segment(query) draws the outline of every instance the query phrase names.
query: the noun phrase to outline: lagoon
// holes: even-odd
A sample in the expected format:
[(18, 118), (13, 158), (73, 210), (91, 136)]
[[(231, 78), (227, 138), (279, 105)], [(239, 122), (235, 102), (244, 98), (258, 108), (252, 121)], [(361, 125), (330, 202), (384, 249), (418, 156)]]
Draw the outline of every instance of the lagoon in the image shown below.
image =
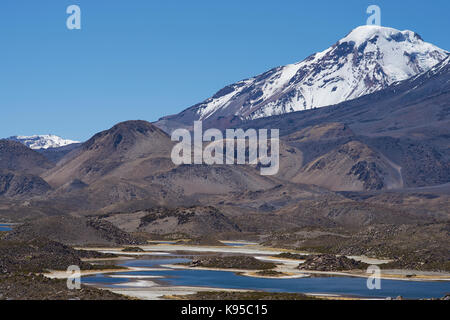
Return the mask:
[(0, 224), (0, 231), (11, 231), (12, 229), (11, 224)]
[[(381, 298), (401, 296), (405, 298), (417, 299), (422, 298), (440, 298), (450, 291), (450, 282), (426, 281), (381, 280), (381, 290), (368, 290), (366, 283), (366, 278), (336, 276), (287, 279), (274, 279), (247, 277), (227, 271), (218, 271), (187, 269), (170, 269), (165, 270), (139, 271), (120, 273), (121, 277), (114, 278), (114, 274), (100, 274), (83, 278), (82, 282), (86, 284), (96, 284), (109, 287), (117, 287), (121, 284), (137, 281), (136, 276), (154, 276), (163, 285), (174, 286), (207, 287), (230, 289), (244, 289), (274, 292), (329, 294), (364, 297)], [(190, 261), (187, 259), (173, 259), (141, 260), (128, 261), (120, 265), (132, 267), (146, 267), (153, 268), (163, 265)], [(127, 274), (130, 278), (125, 277)]]

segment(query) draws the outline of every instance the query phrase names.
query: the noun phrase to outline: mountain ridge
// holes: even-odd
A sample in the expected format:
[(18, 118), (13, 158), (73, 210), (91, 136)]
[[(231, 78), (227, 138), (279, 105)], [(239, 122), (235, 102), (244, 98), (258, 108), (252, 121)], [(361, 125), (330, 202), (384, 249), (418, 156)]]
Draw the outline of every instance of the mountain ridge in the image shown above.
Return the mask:
[(140, 120), (132, 120), (119, 123), (107, 130), (97, 133), (87, 141), (61, 159), (57, 166), (43, 175), (51, 184), (59, 186), (66, 183), (70, 183), (74, 179), (79, 179), (85, 183), (88, 183), (96, 180), (100, 177), (111, 174), (115, 171), (118, 176), (127, 175), (122, 172), (118, 172), (119, 167), (125, 170), (124, 165), (128, 168), (126, 172), (131, 172), (132, 168), (128, 162), (139, 161), (144, 162), (144, 159), (157, 161), (158, 158), (170, 156), (170, 148), (171, 144), (170, 137), (164, 132), (155, 126), (148, 122)]
[(183, 111), (178, 114), (161, 118), (155, 124), (169, 133), (180, 126), (190, 128), (194, 120), (203, 120), (206, 127), (221, 127), (231, 124), (235, 121), (258, 119), (274, 115), (306, 110), (332, 105), (378, 91), (398, 82), (425, 72), (447, 57), (448, 52), (424, 41), (417, 33), (410, 31), (401, 31), (391, 28), (372, 26), (362, 26), (355, 29), (346, 36), (324, 51), (313, 54), (301, 62), (274, 68), (260, 75), (226, 86), (210, 98)]
[(77, 144), (81, 142), (72, 140), (64, 139), (56, 135), (49, 134), (47, 135), (43, 135), (21, 136), (12, 136), (6, 139), (20, 142), (30, 148), (34, 150), (49, 149), (63, 147), (73, 144)]

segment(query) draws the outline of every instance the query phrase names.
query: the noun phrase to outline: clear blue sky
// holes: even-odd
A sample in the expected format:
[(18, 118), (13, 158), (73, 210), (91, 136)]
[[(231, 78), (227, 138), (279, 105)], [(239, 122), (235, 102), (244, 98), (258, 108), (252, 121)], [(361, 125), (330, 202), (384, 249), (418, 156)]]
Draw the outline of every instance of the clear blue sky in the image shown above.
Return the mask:
[[(369, 1), (360, 0), (330, 1), (276, 0), (271, 1), (257, 0), (165, 0), (0, 0), (0, 109), (0, 136), (40, 134), (53, 133), (68, 138), (82, 140), (121, 121), (133, 119), (156, 120), (161, 116), (176, 113), (210, 96), (227, 84), (261, 73), (273, 67), (302, 60), (310, 54), (326, 48), (367, 20), (366, 9), (370, 4), (378, 4), (382, 10), (382, 25), (416, 31), (427, 41), (450, 51), (450, 0), (410, 1), (403, 0)], [(69, 31), (66, 27), (66, 8), (73, 4), (80, 5), (82, 12), (82, 29)]]

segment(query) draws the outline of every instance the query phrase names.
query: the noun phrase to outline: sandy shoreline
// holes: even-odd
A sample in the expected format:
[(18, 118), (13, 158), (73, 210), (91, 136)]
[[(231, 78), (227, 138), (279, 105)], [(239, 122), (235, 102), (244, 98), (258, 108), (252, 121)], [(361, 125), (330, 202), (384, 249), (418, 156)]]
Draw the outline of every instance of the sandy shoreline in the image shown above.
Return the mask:
[[(244, 276), (249, 276), (257, 278), (280, 279), (289, 279), (310, 277), (312, 274), (319, 275), (327, 275), (367, 278), (371, 276), (371, 274), (362, 273), (361, 271), (338, 272), (326, 271), (311, 271), (294, 269), (291, 267), (276, 266), (278, 267), (273, 270), (286, 274), (286, 276), (264, 276), (256, 274), (257, 270), (234, 269), (218, 268), (192, 267), (180, 265), (164, 265), (164, 267), (176, 269), (201, 270), (218, 271), (232, 272), (239, 273)], [(398, 273), (385, 273), (381, 272), (381, 279), (388, 280), (417, 281), (450, 281), (450, 274), (444, 274), (440, 276), (434, 275), (417, 275), (412, 278), (407, 276), (408, 272), (403, 275)], [(400, 269), (395, 271), (401, 271)]]
[[(240, 290), (208, 287), (178, 286), (163, 285), (158, 281), (152, 279), (163, 279), (164, 277), (145, 275), (119, 275), (123, 273), (134, 271), (165, 271), (173, 269), (200, 270), (231, 272), (238, 273), (243, 276), (258, 278), (275, 279), (292, 279), (310, 277), (315, 275), (356, 277), (367, 278), (372, 275), (360, 270), (344, 272), (298, 270), (298, 265), (305, 261), (278, 257), (276, 255), (289, 250), (263, 247), (259, 245), (249, 245), (233, 247), (198, 246), (167, 244), (151, 244), (139, 246), (145, 252), (122, 252), (122, 248), (77, 248), (81, 250), (92, 250), (100, 252), (116, 254), (120, 257), (113, 258), (85, 259), (85, 261), (129, 260), (139, 257), (151, 256), (163, 258), (177, 252), (210, 253), (244, 254), (252, 256), (260, 260), (272, 262), (278, 264), (274, 270), (283, 274), (279, 276), (270, 276), (257, 274), (258, 270), (216, 268), (192, 267), (181, 265), (168, 264), (153, 268), (130, 267), (123, 269), (85, 270), (81, 272), (81, 276), (87, 276), (108, 273), (111, 277), (126, 278), (130, 280), (113, 288), (99, 285), (90, 285), (134, 298), (148, 300), (171, 299), (180, 298), (175, 296), (182, 296), (207, 291), (224, 291), (247, 292), (255, 290)], [(382, 270), (381, 279), (390, 280), (415, 281), (450, 281), (450, 273), (424, 272), (409, 270)], [(312, 296), (331, 299), (364, 299), (366, 298), (349, 297), (338, 295), (303, 293)], [(352, 256), (353, 259), (372, 264), (382, 264), (390, 261), (388, 260)], [(43, 275), (50, 278), (66, 279), (71, 275), (63, 271), (52, 271)]]
[[(297, 269), (298, 264), (305, 260), (298, 260), (276, 257), (277, 254), (289, 251), (308, 255), (311, 253), (304, 253), (291, 250), (263, 247), (260, 245), (247, 245), (240, 247), (199, 246), (168, 244), (151, 244), (149, 245), (140, 245), (144, 252), (135, 253), (121, 252), (122, 248), (76, 248), (80, 250), (91, 250), (120, 255), (119, 259), (132, 259), (133, 256), (157, 255), (163, 257), (177, 251), (222, 253), (251, 255), (260, 260), (273, 262), (277, 264), (276, 271), (287, 274), (287, 276), (276, 277), (257, 275), (252, 271), (241, 269), (201, 268), (194, 268), (200, 270), (206, 270), (236, 272), (249, 276), (263, 278), (298, 278), (310, 276), (310, 274), (358, 277), (366, 278), (372, 275), (359, 270), (355, 271), (342, 272), (334, 271), (317, 271), (301, 270)], [(430, 272), (426, 272), (410, 270), (382, 270), (381, 279), (392, 280), (417, 281), (450, 281), (450, 273)], [(380, 265), (391, 261), (392, 260), (370, 258), (363, 256), (351, 256), (350, 258), (373, 265)], [(176, 269), (194, 269), (185, 266), (175, 265), (164, 266)], [(225, 241), (231, 243), (244, 243), (240, 241)], [(103, 260), (118, 260), (118, 258), (107, 258)], [(92, 261), (100, 259), (92, 259)]]
[[(110, 269), (88, 270), (81, 270), (80, 273), (81, 277), (106, 273), (111, 274), (131, 272), (142, 271), (165, 271), (170, 270), (165, 268), (148, 268), (132, 267), (128, 267), (123, 269)], [(55, 279), (66, 279), (73, 275), (73, 273), (69, 273), (65, 271), (56, 270), (52, 270), (46, 273), (42, 273), (42, 275), (48, 278)]]
[(182, 251), (195, 252), (231, 253), (242, 254), (251, 254), (274, 255), (287, 251), (283, 249), (269, 248), (258, 245), (251, 245), (231, 247), (219, 246), (195, 246), (187, 245), (165, 244), (152, 244), (150, 245), (139, 245), (138, 247), (144, 250), (144, 252), (121, 252), (126, 247), (115, 248), (109, 247), (75, 248), (78, 250), (85, 250), (96, 251), (121, 255), (143, 255), (147, 254), (156, 255), (166, 255), (170, 252)]
[(170, 286), (166, 287), (162, 286), (156, 286), (151, 288), (151, 290), (142, 288), (143, 289), (135, 288), (128, 288), (120, 289), (116, 288), (112, 289), (108, 288), (105, 289), (115, 293), (120, 294), (134, 298), (138, 299), (147, 300), (168, 300), (175, 299), (174, 295), (175, 296), (180, 296), (194, 294), (200, 292), (212, 291), (217, 292), (250, 292), (253, 290), (246, 290), (224, 289), (209, 287), (200, 287), (178, 286)]

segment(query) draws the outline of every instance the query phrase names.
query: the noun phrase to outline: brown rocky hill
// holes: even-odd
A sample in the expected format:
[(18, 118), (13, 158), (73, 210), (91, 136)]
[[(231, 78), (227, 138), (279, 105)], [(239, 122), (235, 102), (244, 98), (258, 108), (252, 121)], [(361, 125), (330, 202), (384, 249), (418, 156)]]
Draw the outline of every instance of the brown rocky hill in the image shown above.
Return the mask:
[(68, 216), (53, 216), (32, 220), (16, 227), (5, 236), (5, 240), (14, 241), (32, 241), (33, 239), (46, 238), (51, 240), (69, 245), (126, 245), (141, 244), (146, 243), (141, 238), (135, 237), (106, 221), (93, 218), (76, 217)]
[(28, 174), (38, 175), (51, 168), (54, 166), (46, 157), (31, 149), (19, 142), (7, 140), (0, 140), (0, 170), (15, 171)]
[(152, 234), (164, 235), (174, 233), (183, 234), (196, 237), (208, 235), (213, 235), (218, 233), (233, 232), (237, 233), (241, 230), (232, 220), (214, 207), (204, 207), (194, 206), (192, 207), (164, 208), (157, 208), (144, 210), (131, 213), (125, 213), (109, 214), (105, 220), (110, 222), (128, 232), (146, 232)]
[(42, 195), (46, 193), (51, 190), (51, 188), (46, 181), (41, 178), (41, 177), (29, 174), (13, 172), (13, 171), (0, 171), (0, 196), (4, 196), (9, 198), (20, 197), (28, 197), (33, 196)]
[(110, 211), (124, 203), (143, 201), (148, 205), (193, 205), (201, 195), (222, 194), (237, 191), (266, 189), (275, 186), (277, 182), (270, 178), (262, 177), (256, 167), (242, 166), (174, 165), (170, 157), (174, 143), (167, 134), (146, 121), (128, 121), (119, 124), (108, 130), (98, 133), (80, 147), (70, 153), (58, 163), (56, 167), (41, 175), (55, 190), (46, 198), (50, 205), (58, 205), (64, 211), (79, 211), (106, 208)]
[(42, 195), (52, 188), (38, 175), (55, 166), (47, 158), (19, 142), (7, 140), (0, 140), (0, 196), (9, 198), (22, 197), (28, 197)]
[(53, 186), (60, 186), (78, 179), (87, 184), (105, 177), (126, 178), (130, 179), (137, 178), (153, 173), (155, 169), (165, 165), (169, 166), (171, 143), (170, 138), (161, 130), (145, 121), (126, 121), (118, 124), (108, 130), (98, 133), (86, 142), (82, 144), (81, 148), (75, 150), (60, 161), (59, 165), (42, 176)]
[(403, 187), (403, 185), (400, 168), (394, 164), (381, 154), (373, 151), (370, 147), (358, 141), (350, 141), (317, 158), (306, 165), (302, 171), (296, 176), (292, 180), (296, 182), (307, 183), (323, 186), (331, 190), (342, 191), (376, 190), (389, 189), (398, 189)]
[[(48, 200), (50, 206), (57, 204), (64, 211), (76, 211), (95, 208), (100, 208), (124, 202), (142, 199), (147, 199), (152, 202), (158, 202), (165, 203), (164, 196), (168, 192), (148, 181), (148, 177), (171, 169), (175, 167), (170, 158), (171, 149), (173, 144), (167, 134), (146, 121), (128, 121), (120, 123), (109, 129), (97, 134), (60, 160), (56, 167), (43, 174), (43, 178), (56, 189), (49, 195)], [(174, 201), (174, 196), (167, 201)]]

